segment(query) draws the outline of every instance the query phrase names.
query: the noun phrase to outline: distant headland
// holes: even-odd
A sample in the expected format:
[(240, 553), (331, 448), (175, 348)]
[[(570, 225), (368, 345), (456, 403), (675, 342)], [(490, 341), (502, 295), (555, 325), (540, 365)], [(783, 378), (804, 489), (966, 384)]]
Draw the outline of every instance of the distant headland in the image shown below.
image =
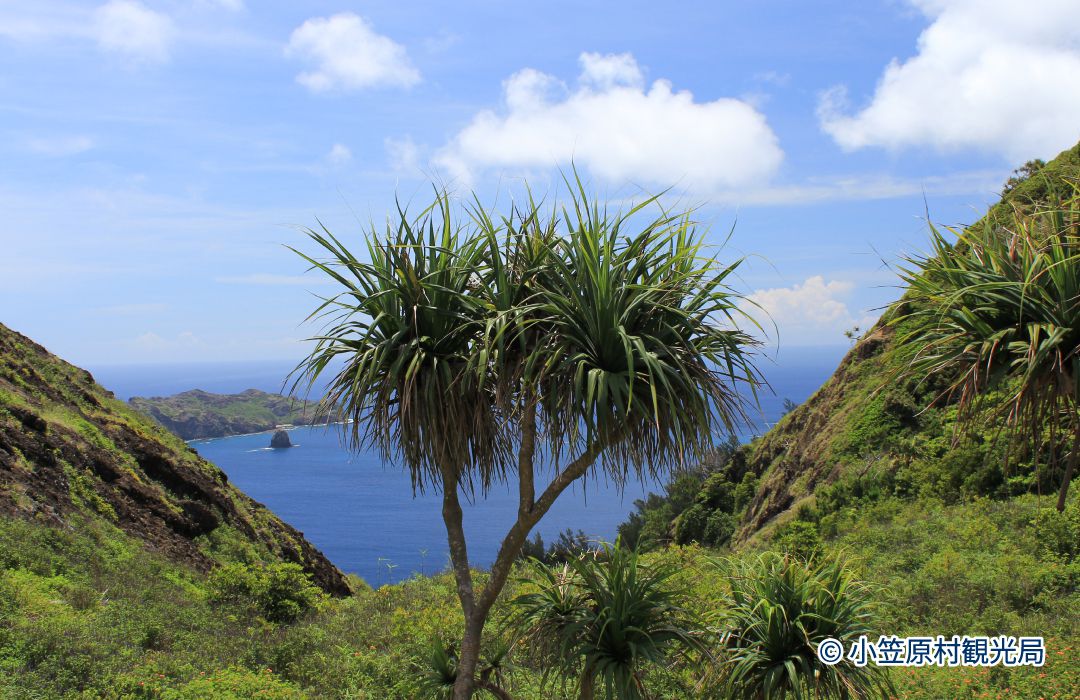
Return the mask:
[(324, 421), (326, 416), (318, 417), (316, 410), (317, 403), (252, 389), (236, 394), (216, 394), (196, 389), (167, 397), (132, 397), (128, 402), (133, 408), (150, 417), (184, 440), (194, 440), (268, 431), (283, 425), (307, 425)]

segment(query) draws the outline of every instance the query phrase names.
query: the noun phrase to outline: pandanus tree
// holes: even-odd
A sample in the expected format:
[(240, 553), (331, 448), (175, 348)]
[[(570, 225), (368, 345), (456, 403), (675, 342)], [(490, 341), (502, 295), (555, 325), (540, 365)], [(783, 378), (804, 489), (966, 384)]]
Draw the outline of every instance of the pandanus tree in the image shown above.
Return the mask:
[[(987, 410), (1002, 416), (1012, 438), (1033, 443), (1037, 457), (1044, 435), (1049, 434), (1050, 466), (1057, 466), (1055, 444), (1062, 433), (1072, 441), (1058, 492), (1057, 510), (1063, 510), (1080, 451), (1080, 189), (1075, 189), (1068, 200), (1015, 208), (1006, 224), (987, 216), (984, 225), (960, 231), (949, 230), (955, 241), (931, 225), (931, 249), (926, 255), (908, 257), (900, 275), (910, 290), (905, 306), (906, 310), (891, 321), (907, 329), (896, 335), (901, 346), (909, 348), (912, 358), (906, 372), (915, 377), (943, 376), (949, 385), (940, 398), (957, 401), (962, 425), (985, 418)], [(995, 406), (986, 405), (987, 389), (997, 386), (1008, 389), (1008, 400)]]
[[(415, 488), (440, 490), (452, 566), (465, 621), (458, 659), (455, 698), (471, 696), (484, 625), (530, 531), (565, 490), (592, 470), (620, 483), (631, 474), (655, 474), (704, 454), (720, 426), (728, 433), (744, 418), (742, 385), (753, 388), (761, 381), (753, 362), (754, 339), (738, 326), (750, 322), (729, 282), (739, 263), (721, 264), (708, 250), (688, 212), (668, 212), (655, 197), (615, 214), (592, 200), (576, 177), (569, 185), (568, 206), (547, 208), (530, 197), (501, 216), (483, 207), (477, 198), (460, 207), (444, 192), (436, 191), (433, 204), (414, 217), (400, 206), (385, 231), (367, 230), (364, 260), (326, 229), (307, 231), (322, 252), (302, 256), (341, 287), (312, 313), (327, 325), (296, 372), (298, 384), (329, 376), (323, 408), (351, 419), (346, 432), (354, 449), (372, 446), (410, 470)], [(483, 588), (474, 585), (460, 503), (461, 495), (484, 494), (491, 484), (516, 481), (519, 503), (515, 521), (504, 536)]]

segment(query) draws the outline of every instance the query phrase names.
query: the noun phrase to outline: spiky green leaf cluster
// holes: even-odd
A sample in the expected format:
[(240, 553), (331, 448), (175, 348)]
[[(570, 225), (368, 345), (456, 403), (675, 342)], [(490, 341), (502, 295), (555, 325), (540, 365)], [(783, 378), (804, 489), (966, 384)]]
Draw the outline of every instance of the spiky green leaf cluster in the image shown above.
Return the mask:
[(563, 685), (574, 684), (591, 689), (580, 696), (592, 698), (591, 691), (610, 699), (630, 700), (647, 696), (642, 676), (650, 666), (667, 663), (674, 655), (689, 650), (706, 651), (702, 639), (703, 622), (683, 605), (687, 594), (672, 582), (678, 569), (666, 563), (641, 564), (635, 551), (617, 544), (598, 553), (582, 556), (561, 567), (536, 566), (529, 583), (538, 589), (512, 599), (512, 626), (523, 634), (524, 644), (544, 665), (549, 680), (554, 675)]
[(786, 698), (889, 698), (892, 687), (884, 668), (871, 664), (861, 667), (846, 659), (831, 667), (818, 660), (817, 645), (826, 638), (838, 639), (846, 649), (862, 635), (873, 636), (875, 613), (869, 593), (838, 560), (830, 559), (810, 564), (774, 553), (765, 553), (752, 558), (727, 562), (724, 571), (732, 586), (723, 624), (726, 634), (726, 654), (719, 668), (719, 681), (725, 697), (749, 700), (778, 700)]
[(341, 287), (312, 314), (327, 324), (310, 355), (295, 371), (298, 384), (331, 374), (324, 408), (353, 419), (349, 432), (353, 447), (372, 445), (408, 466), (418, 488), (447, 476), (482, 490), (514, 468), (509, 456), (524, 420), (537, 420), (544, 454), (557, 458), (571, 451), (595, 450), (611, 478), (624, 479), (629, 469), (657, 471), (703, 453), (719, 425), (729, 430), (744, 417), (739, 385), (756, 386), (760, 380), (751, 358), (755, 341), (735, 323), (745, 319), (743, 299), (727, 285), (738, 263), (722, 264), (706, 253), (700, 232), (687, 212), (669, 213), (652, 197), (624, 212), (610, 212), (587, 194), (579, 179), (569, 184), (568, 206), (547, 208), (530, 197), (501, 217), (476, 200), (460, 209), (447, 193), (436, 191), (434, 202), (415, 217), (401, 207), (385, 230), (366, 232), (366, 260), (358, 257), (327, 229), (307, 231), (323, 255), (300, 254)]
[(944, 397), (958, 402), (962, 416), (978, 416), (988, 386), (1005, 379), (1015, 387), (1008, 401), (996, 408), (1006, 415), (1014, 435), (1037, 436), (1044, 425), (1054, 430), (1080, 430), (1080, 189), (1075, 186), (1071, 198), (1015, 209), (1011, 220), (1003, 225), (987, 219), (984, 226), (954, 232), (955, 242), (931, 226), (931, 249), (926, 255), (908, 257), (901, 276), (910, 289), (908, 309), (892, 321), (909, 329), (898, 335), (898, 343), (913, 350), (908, 372), (916, 377), (943, 376), (949, 381)]

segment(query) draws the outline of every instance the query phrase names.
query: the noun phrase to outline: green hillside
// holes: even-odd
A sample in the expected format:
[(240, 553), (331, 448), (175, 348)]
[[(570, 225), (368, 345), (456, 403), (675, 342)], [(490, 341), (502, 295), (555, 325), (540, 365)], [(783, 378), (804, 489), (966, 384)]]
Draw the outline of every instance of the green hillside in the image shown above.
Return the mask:
[(94, 382), (90, 374), (55, 357), (29, 339), (0, 324), (0, 513), (52, 528), (71, 529), (78, 523), (91, 523), (105, 531), (118, 530), (141, 541), (149, 549), (177, 562), (204, 572), (219, 562), (239, 559), (296, 562), (326, 591), (341, 595), (349, 590), (341, 573), (297, 531), (232, 486), (219, 468), (205, 461), (177, 437), (117, 399)]
[[(741, 522), (738, 539), (749, 538), (780, 516), (808, 503), (819, 486), (840, 481), (879, 478), (890, 481), (896, 494), (928, 494), (952, 503), (978, 495), (1001, 497), (1028, 492), (1051, 493), (1060, 482), (1061, 472), (1042, 465), (1037, 471), (1031, 454), (1006, 460), (1004, 440), (996, 440), (1000, 422), (989, 422), (968, 439), (956, 440), (956, 407), (933, 401), (945, 386), (939, 381), (921, 382), (922, 377), (897, 381), (908, 361), (893, 340), (899, 329), (888, 322), (904, 309), (905, 299), (901, 299), (857, 342), (828, 381), (813, 396), (782, 419), (773, 429), (750, 446), (745, 456), (747, 470), (760, 477), (760, 486)], [(1006, 222), (1013, 208), (1045, 200), (1051, 191), (1067, 190), (1068, 182), (1080, 182), (1080, 143), (1007, 192), (1006, 196), (986, 214), (987, 221)]]

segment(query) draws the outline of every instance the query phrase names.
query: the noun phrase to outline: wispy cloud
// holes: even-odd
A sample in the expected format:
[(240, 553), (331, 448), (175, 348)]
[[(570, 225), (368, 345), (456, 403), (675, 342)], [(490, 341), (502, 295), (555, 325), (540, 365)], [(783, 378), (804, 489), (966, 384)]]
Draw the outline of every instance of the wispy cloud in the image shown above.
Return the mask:
[(707, 196), (709, 202), (719, 204), (757, 206), (790, 206), (842, 201), (877, 200), (921, 195), (946, 196), (971, 194), (992, 196), (999, 191), (1007, 173), (996, 170), (975, 170), (935, 176), (903, 178), (885, 174), (866, 173), (824, 178), (812, 178), (801, 182), (717, 191)]
[(88, 151), (94, 147), (94, 141), (91, 137), (84, 135), (62, 135), (62, 136), (28, 137), (24, 141), (25, 148), (31, 152), (41, 155), (52, 157), (63, 157), (75, 155)]
[(167, 310), (168, 306), (163, 303), (136, 303), (113, 305), (98, 307), (90, 311), (95, 315), (111, 317), (136, 316), (141, 316), (159, 314)]
[(337, 166), (343, 165), (352, 160), (352, 152), (348, 147), (340, 143), (335, 143), (327, 154), (325, 158), (329, 164)]
[(168, 59), (170, 47), (174, 37), (174, 24), (167, 15), (150, 9), (136, 0), (111, 0), (94, 11), (94, 32), (98, 44), (103, 50), (116, 53), (137, 61), (162, 62)]
[(856, 326), (866, 328), (876, 320), (876, 316), (866, 310), (851, 310), (848, 301), (856, 286), (851, 282), (842, 280), (827, 280), (821, 275), (815, 275), (789, 287), (757, 289), (747, 296), (750, 303), (743, 307), (752, 317), (759, 319), (768, 335), (772, 335), (773, 323), (780, 342), (784, 344), (828, 344), (840, 342), (844, 331)]

